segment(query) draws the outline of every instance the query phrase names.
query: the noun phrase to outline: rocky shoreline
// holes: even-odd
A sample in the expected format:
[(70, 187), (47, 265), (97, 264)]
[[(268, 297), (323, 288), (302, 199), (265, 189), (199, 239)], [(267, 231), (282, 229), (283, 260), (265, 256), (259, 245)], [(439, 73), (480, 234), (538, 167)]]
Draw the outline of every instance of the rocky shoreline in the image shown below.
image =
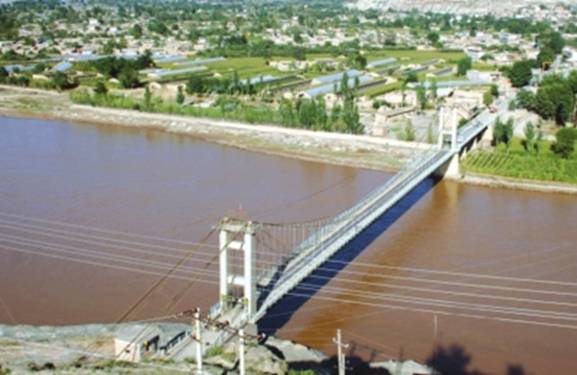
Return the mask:
[[(179, 361), (151, 358), (138, 362), (117, 361), (114, 354), (114, 339), (120, 330), (128, 328), (139, 328), (142, 324), (136, 322), (119, 324), (97, 324), (55, 327), (49, 326), (16, 326), (0, 325), (0, 374), (27, 374), (31, 373), (62, 374), (168, 374), (195, 373), (196, 365), (192, 358)], [(297, 374), (302, 375), (329, 375), (335, 373), (337, 359), (316, 350), (294, 342), (269, 336), (265, 341), (259, 344), (247, 344), (245, 351), (246, 370), (248, 374), (273, 375)], [(239, 373), (238, 347), (235, 339), (217, 350), (208, 349), (203, 358), (203, 370), (205, 375), (235, 375)], [(352, 357), (349, 365), (350, 373), (377, 374), (388, 374), (388, 366), (400, 366), (394, 361), (366, 363)], [(400, 365), (422, 366), (415, 362), (405, 361)], [(183, 325), (180, 323), (154, 323), (166, 326)]]

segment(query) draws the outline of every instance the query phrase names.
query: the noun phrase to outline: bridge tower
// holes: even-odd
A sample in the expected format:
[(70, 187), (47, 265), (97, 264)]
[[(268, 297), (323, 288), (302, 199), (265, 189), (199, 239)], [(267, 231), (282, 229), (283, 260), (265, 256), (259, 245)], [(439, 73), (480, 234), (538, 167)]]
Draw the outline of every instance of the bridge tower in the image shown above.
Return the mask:
[[(224, 218), (219, 225), (219, 282), (220, 304), (220, 313), (224, 314), (237, 304), (235, 302), (241, 301), (245, 313), (247, 321), (256, 313), (257, 302), (256, 283), (255, 223), (250, 222), (246, 222)], [(234, 252), (238, 252), (242, 253), (242, 274), (233, 274), (230, 260)], [(240, 287), (242, 294), (240, 298), (232, 293), (235, 287)]]
[(458, 115), (456, 107), (450, 106), (447, 109), (445, 106), (441, 106), (439, 113), (438, 148), (441, 149), (448, 143), (453, 156), (450, 161), (444, 174), (446, 176), (455, 178), (460, 176), (460, 162), (458, 138)]
[(453, 106), (446, 108), (445, 106), (441, 106), (439, 111), (438, 134), (438, 145), (439, 149), (443, 148), (446, 143), (449, 143), (450, 147), (452, 151), (458, 151), (458, 141), (457, 137), (458, 131), (458, 116), (457, 111)]

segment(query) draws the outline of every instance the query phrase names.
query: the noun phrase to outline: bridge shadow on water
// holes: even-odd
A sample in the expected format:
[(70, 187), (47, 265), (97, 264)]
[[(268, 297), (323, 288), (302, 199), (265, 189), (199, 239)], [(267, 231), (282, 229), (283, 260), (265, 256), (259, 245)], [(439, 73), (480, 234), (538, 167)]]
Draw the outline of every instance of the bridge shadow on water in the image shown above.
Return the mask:
[(329, 259), (321, 268), (316, 270), (271, 308), (258, 324), (260, 331), (269, 335), (273, 335), (289, 321), (294, 313), (303, 305), (312, 298), (343, 269), (359, 255), (376, 239), (399, 219), (423, 197), (431, 191), (442, 178), (431, 176), (419, 184), (409, 193), (366, 228)]

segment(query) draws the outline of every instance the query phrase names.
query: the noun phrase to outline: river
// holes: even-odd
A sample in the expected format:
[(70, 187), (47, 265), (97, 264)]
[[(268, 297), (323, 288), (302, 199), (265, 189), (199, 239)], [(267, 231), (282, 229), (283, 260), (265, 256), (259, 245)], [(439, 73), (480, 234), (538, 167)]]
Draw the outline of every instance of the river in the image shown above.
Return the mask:
[[(194, 138), (155, 131), (2, 117), (0, 126), (0, 322), (26, 324), (73, 324), (116, 321), (149, 289), (188, 246), (178, 241), (200, 243), (223, 216), (239, 216), (275, 222), (296, 221), (331, 215), (347, 207), (390, 177), (384, 173), (283, 158), (212, 144)], [(574, 229), (577, 216), (577, 201), (571, 196), (483, 188), (443, 181), (430, 188), (425, 186), (411, 208), (401, 207), (399, 216), (387, 219), (385, 231), (315, 297), (303, 303), (296, 312), (277, 311), (286, 321), (277, 334), (334, 353), (332, 338), (339, 327), (351, 347), (350, 356), (376, 360), (403, 357), (426, 361), (436, 347), (446, 349), (436, 357), (456, 368), (470, 357), (470, 366), (489, 374), (506, 374), (508, 366), (522, 366), (526, 374), (577, 373), (577, 233)], [(146, 303), (130, 313), (130, 320), (165, 314), (167, 305), (175, 312), (201, 305), (204, 311), (218, 298), (212, 266), (203, 275), (181, 272), (179, 276), (199, 278), (190, 289), (186, 280), (173, 278), (148, 298)], [(217, 250), (199, 245), (195, 254), (208, 261)], [(205, 261), (186, 265), (203, 269)], [(214, 244), (214, 234), (206, 243)]]

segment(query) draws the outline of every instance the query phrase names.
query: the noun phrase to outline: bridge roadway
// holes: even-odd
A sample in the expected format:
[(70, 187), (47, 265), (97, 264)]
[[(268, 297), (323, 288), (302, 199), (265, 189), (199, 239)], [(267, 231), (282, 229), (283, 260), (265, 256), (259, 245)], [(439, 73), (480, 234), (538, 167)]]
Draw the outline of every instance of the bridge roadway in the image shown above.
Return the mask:
[(304, 241), (302, 245), (293, 251), (293, 255), (282, 267), (282, 272), (276, 272), (280, 275), (266, 287), (270, 292), (265, 296), (256, 313), (250, 320), (255, 323), (264, 316), (269, 309), (344, 246), (428, 177), (448, 163), (456, 156), (488, 127), (507, 108), (507, 100), (501, 100), (496, 104), (498, 109), (495, 114), (487, 110), (459, 129), (457, 135), (457, 145), (444, 145), (440, 148), (436, 146), (430, 150), (426, 151), (415, 160), (411, 161), (399, 172), (382, 186), (373, 191), (351, 208), (338, 215)]

